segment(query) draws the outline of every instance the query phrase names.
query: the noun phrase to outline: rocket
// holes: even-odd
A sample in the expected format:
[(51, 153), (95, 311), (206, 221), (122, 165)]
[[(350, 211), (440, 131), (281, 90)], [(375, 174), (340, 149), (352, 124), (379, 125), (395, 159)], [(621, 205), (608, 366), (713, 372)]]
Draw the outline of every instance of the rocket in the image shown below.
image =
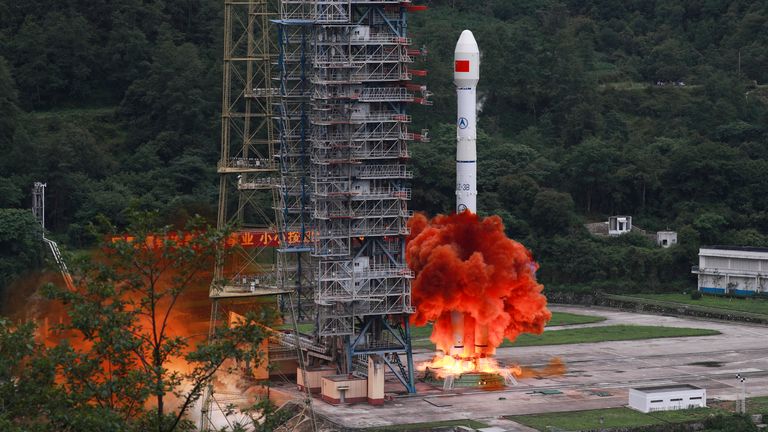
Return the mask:
[[(457, 143), (456, 166), (456, 212), (459, 213), (467, 210), (473, 213), (477, 212), (476, 119), (477, 109), (476, 86), (479, 80), (480, 55), (478, 46), (471, 31), (464, 30), (457, 41), (454, 57), (454, 81), (457, 93)], [(450, 355), (461, 357), (484, 357), (493, 352), (488, 349), (488, 326), (475, 323), (473, 338), (475, 347), (465, 346), (465, 323), (475, 321), (465, 319), (464, 313), (452, 310), (451, 317), (453, 344)]]
[(479, 80), (479, 51), (478, 46), (471, 31), (464, 29), (456, 45), (454, 61), (454, 81), (457, 91), (457, 145), (456, 168), (456, 212), (460, 213), (466, 210), (476, 213), (477, 209), (476, 202), (477, 195), (476, 138), (476, 86)]

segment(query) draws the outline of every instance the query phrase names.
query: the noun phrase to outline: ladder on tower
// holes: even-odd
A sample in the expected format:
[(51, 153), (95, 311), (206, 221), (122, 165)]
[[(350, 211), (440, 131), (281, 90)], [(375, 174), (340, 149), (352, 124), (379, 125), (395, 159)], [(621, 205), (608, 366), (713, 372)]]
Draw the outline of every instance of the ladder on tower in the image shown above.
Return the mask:
[(48, 246), (51, 251), (53, 256), (60, 271), (67, 287), (70, 291), (74, 291), (75, 288), (72, 277), (64, 260), (62, 256), (59, 248), (56, 242), (47, 238), (43, 237), (42, 239)]

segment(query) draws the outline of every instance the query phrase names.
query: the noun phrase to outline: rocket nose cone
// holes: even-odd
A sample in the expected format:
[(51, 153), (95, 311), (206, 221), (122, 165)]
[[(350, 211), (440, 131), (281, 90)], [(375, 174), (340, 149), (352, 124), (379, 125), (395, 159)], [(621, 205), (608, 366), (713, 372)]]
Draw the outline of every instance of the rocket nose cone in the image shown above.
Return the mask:
[(473, 34), (470, 30), (464, 30), (461, 34), (457, 42), (455, 50), (457, 52), (467, 53), (469, 52), (474, 53), (479, 52), (478, 46)]

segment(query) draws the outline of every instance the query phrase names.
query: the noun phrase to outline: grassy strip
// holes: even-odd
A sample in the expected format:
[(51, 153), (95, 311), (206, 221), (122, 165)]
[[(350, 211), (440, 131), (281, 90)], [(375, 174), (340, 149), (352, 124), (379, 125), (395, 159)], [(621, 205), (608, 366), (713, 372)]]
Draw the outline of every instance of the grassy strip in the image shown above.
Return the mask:
[[(314, 324), (310, 323), (298, 323), (298, 329), (300, 333), (311, 334), (314, 328)], [(278, 330), (294, 330), (294, 325), (290, 323), (286, 323), (280, 325), (275, 328)]]
[(420, 327), (411, 327), (411, 337), (413, 341), (420, 339), (428, 339), (432, 332), (433, 325), (429, 322), (427, 325)]
[[(551, 321), (547, 324), (548, 327), (557, 326), (593, 323), (603, 321), (607, 318), (603, 317), (559, 312), (553, 312)], [(428, 339), (432, 331), (432, 324), (421, 327), (411, 327), (411, 336), (413, 340), (424, 339)], [(299, 331), (303, 333), (311, 333), (314, 325), (310, 323), (303, 323), (299, 325)], [(278, 329), (287, 330), (293, 330), (293, 324), (285, 324), (277, 327)]]
[(719, 315), (725, 314), (750, 320), (768, 320), (768, 316), (764, 314), (747, 312), (719, 307), (709, 307), (696, 304), (686, 304), (675, 302), (665, 301), (626, 295), (603, 294), (602, 296), (607, 299), (611, 299), (629, 303), (656, 306), (663, 308), (683, 308), (704, 313)]
[(747, 409), (748, 413), (753, 414), (768, 414), (768, 397), (756, 397), (752, 398), (747, 398)]
[[(500, 347), (514, 347), (588, 343), (611, 341), (633, 340), (678, 337), (707, 336), (721, 334), (714, 330), (679, 327), (646, 326), (632, 325), (613, 325), (548, 331), (540, 335), (523, 334), (514, 342), (505, 341)], [(430, 340), (414, 340), (413, 347), (428, 348), (435, 348)]]
[(607, 320), (606, 318), (601, 316), (584, 315), (561, 312), (553, 312), (551, 320), (547, 323), (547, 327), (562, 326), (569, 325), (586, 324), (599, 322)]
[(370, 432), (401, 431), (426, 431), (437, 428), (464, 426), (476, 429), (489, 427), (489, 425), (474, 420), (466, 419), (461, 420), (456, 420), (440, 421), (421, 423), (417, 423), (398, 425), (394, 425), (383, 427), (366, 428), (365, 431)]
[(724, 414), (724, 411), (705, 408), (673, 411), (657, 412), (646, 414), (627, 408), (612, 408), (606, 409), (513, 416), (504, 416), (508, 419), (524, 425), (544, 431), (550, 428), (562, 428), (568, 430), (585, 430), (624, 427), (634, 427), (659, 425), (671, 423), (680, 423), (704, 419), (713, 414)]
[(660, 411), (648, 413), (647, 415), (667, 423), (682, 423), (706, 419), (707, 417), (715, 415), (729, 415), (733, 413), (719, 408), (696, 408), (694, 409), (690, 409), (667, 411)]
[(514, 347), (586, 343), (611, 341), (634, 340), (677, 337), (706, 336), (721, 334), (714, 330), (678, 327), (645, 326), (635, 325), (612, 325), (610, 326), (593, 327), (559, 330), (549, 331), (539, 335), (522, 334), (514, 343), (505, 340), (501, 347), (516, 346)]
[(697, 300), (691, 299), (689, 295), (677, 294), (633, 294), (632, 297), (696, 306), (719, 309), (731, 310), (750, 313), (768, 315), (768, 300), (762, 299), (723, 297), (710, 296), (706, 295)]
[[(584, 315), (560, 312), (553, 312), (551, 320), (548, 322), (547, 327), (581, 324), (593, 323), (603, 321), (607, 318), (599, 316)], [(422, 327), (411, 327), (411, 335), (413, 340), (428, 338), (430, 337), (432, 330), (432, 324), (428, 324)]]
[[(594, 410), (554, 413), (536, 414), (504, 417), (510, 420), (540, 430), (546, 430), (550, 427), (561, 428), (569, 430), (595, 429), (600, 428), (642, 426), (647, 426), (659, 424), (659, 420), (628, 408), (611, 408)], [(602, 417), (604, 423), (599, 423)]]

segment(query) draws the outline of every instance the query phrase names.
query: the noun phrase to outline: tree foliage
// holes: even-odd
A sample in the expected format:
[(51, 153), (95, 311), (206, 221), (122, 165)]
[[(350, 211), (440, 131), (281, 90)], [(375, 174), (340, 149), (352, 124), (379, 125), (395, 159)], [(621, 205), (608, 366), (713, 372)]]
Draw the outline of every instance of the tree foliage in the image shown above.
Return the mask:
[[(180, 232), (158, 224), (156, 214), (133, 214), (127, 236), (101, 245), (106, 256), (95, 261), (84, 257), (74, 265), (75, 291), (49, 286), (49, 295), (67, 305), (70, 322), (64, 328), (78, 337), (48, 351), (47, 355), (56, 367), (56, 388), (65, 394), (76, 413), (102, 412), (118, 429), (167, 431), (184, 430), (190, 426), (186, 417), (213, 375), (230, 359), (256, 368), (262, 360), (261, 343), (267, 336), (265, 325), (270, 323), (269, 310), (254, 311), (239, 322), (216, 329), (216, 337), (196, 347), (190, 346), (190, 335), (177, 307), (192, 288), (208, 282), (218, 246), (223, 242), (224, 234), (194, 219)], [(77, 424), (61, 418), (63, 427), (77, 429)], [(81, 421), (82, 417), (72, 416), (73, 422)]]
[[(414, 172), (412, 208), (430, 213), (452, 211), (454, 198), (453, 172), (455, 97), (450, 68), (458, 29), (472, 29), (482, 51), (482, 74), (478, 89), (480, 107), (478, 140), (480, 212), (503, 215), (510, 233), (531, 246), (542, 261), (558, 259), (546, 243), (591, 241), (577, 231), (580, 224), (620, 213), (633, 215), (636, 224), (651, 231), (668, 228), (695, 231), (696, 242), (761, 245), (768, 234), (768, 218), (765, 143), (768, 138), (768, 55), (766, 5), (742, 0), (719, 0), (681, 3), (670, 0), (615, 2), (600, 0), (542, 0), (508, 1), (430, 0), (428, 11), (409, 14), (408, 37), (430, 54), (412, 67), (430, 70), (425, 82), (434, 95), (434, 107), (414, 107), (414, 125), (430, 129), (431, 142), (411, 145)], [(179, 223), (195, 212), (210, 218), (214, 215), (220, 90), (222, 6), (218, 0), (191, 2), (76, 0), (5, 0), (0, 2), (0, 173), (0, 207), (23, 207), (28, 186), (35, 180), (49, 182), (48, 226), (78, 247), (90, 241), (84, 229), (99, 213), (125, 227), (129, 208), (159, 211), (166, 223)], [(568, 193), (574, 203), (566, 225), (560, 232), (547, 229), (544, 197)]]
[(42, 242), (42, 228), (29, 210), (13, 209), (0, 209), (0, 294), (2, 294), (2, 288), (12, 277), (31, 269), (38, 267), (42, 262), (43, 253)]

